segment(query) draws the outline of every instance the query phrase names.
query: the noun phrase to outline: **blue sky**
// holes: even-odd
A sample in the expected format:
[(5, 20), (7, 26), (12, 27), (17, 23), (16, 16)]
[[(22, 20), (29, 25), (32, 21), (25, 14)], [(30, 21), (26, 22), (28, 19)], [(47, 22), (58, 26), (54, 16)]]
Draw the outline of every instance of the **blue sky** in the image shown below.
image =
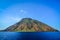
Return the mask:
[(11, 25), (12, 25), (19, 21), (23, 18), (27, 17), (28, 18), (32, 18), (40, 21), (46, 24), (51, 26), (51, 27), (56, 29), (59, 30), (60, 30), (60, 1), (56, 0), (49, 0), (51, 1), (47, 0), (1, 0), (3, 1), (0, 0), (0, 30), (1, 30), (5, 29)]

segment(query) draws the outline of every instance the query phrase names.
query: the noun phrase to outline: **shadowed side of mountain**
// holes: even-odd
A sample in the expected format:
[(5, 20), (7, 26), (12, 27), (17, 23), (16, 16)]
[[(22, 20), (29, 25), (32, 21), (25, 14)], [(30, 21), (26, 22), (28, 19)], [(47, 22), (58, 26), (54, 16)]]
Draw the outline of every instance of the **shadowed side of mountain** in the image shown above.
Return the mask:
[(23, 18), (22, 20), (11, 26), (6, 29), (5, 30), (5, 31), (9, 31), (18, 32), (56, 32), (59, 31), (49, 26), (48, 25), (41, 22), (40, 21), (29, 18)]

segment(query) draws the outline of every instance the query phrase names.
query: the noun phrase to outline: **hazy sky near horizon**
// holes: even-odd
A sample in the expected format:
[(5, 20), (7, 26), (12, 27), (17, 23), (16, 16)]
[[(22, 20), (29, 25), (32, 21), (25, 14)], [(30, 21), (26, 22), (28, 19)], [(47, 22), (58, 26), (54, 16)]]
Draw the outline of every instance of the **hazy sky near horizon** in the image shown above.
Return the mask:
[(45, 0), (40, 1), (42, 0), (1, 0), (3, 1), (0, 0), (0, 30), (2, 30), (10, 26), (11, 25), (12, 25), (19, 21), (23, 18), (32, 18), (40, 21), (48, 25), (49, 25), (54, 28), (58, 30), (60, 30), (60, 1), (56, 0), (49, 0), (51, 1)]

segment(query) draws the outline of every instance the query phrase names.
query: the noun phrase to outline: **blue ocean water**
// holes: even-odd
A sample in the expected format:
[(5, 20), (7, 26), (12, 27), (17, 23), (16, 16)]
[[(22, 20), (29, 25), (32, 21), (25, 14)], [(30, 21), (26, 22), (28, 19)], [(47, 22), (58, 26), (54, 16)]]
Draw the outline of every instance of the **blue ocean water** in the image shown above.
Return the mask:
[(0, 32), (0, 40), (60, 40), (60, 32)]

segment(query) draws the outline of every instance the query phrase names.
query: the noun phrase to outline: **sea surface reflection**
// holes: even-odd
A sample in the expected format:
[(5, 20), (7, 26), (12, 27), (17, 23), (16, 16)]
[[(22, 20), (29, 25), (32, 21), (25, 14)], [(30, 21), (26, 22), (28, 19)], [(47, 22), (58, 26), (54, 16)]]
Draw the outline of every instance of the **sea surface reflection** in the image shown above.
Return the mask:
[(60, 32), (0, 32), (0, 40), (60, 40)]

